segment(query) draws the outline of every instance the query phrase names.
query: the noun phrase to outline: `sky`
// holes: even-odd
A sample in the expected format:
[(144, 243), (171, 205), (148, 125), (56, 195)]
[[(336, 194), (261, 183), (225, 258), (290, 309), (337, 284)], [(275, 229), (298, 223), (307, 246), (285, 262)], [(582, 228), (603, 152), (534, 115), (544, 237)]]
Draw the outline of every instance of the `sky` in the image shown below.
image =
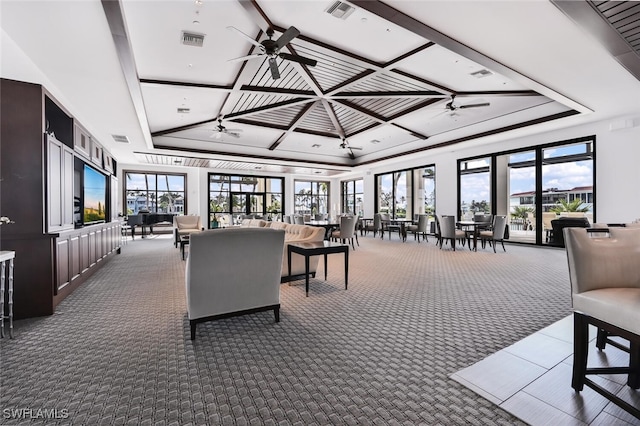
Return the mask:
[(85, 167), (84, 182), (84, 192), (85, 206), (97, 209), (99, 203), (104, 207), (106, 196), (106, 176), (90, 168)]

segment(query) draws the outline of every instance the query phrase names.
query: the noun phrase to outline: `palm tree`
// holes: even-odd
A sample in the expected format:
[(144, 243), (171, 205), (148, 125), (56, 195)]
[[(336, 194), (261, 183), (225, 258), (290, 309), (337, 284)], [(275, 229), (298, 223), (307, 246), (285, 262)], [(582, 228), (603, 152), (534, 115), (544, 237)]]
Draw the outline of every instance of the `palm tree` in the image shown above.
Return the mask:
[(589, 207), (580, 207), (583, 203), (582, 199), (577, 198), (572, 201), (567, 201), (566, 199), (562, 199), (558, 200), (554, 206), (548, 210), (555, 213), (568, 212), (585, 212), (589, 211)]

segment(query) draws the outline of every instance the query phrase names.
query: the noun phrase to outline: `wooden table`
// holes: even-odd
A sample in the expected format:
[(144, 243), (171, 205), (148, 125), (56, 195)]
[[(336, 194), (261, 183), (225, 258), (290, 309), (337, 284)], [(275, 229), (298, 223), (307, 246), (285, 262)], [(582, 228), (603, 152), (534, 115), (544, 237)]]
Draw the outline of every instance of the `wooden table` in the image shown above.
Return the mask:
[[(387, 225), (391, 224), (399, 226), (399, 230), (400, 236), (405, 243), (407, 235), (406, 228), (406, 224), (412, 224), (414, 221), (408, 218), (398, 218), (396, 219), (383, 220), (383, 231), (381, 237), (384, 240), (384, 224), (386, 223)], [(389, 240), (391, 235), (391, 230), (389, 230)]]
[(307, 298), (309, 291), (309, 257), (317, 255), (324, 255), (324, 278), (326, 282), (328, 269), (327, 258), (327, 254), (344, 253), (345, 283), (345, 290), (347, 290), (348, 284), (348, 261), (350, 246), (347, 244), (341, 244), (328, 241), (318, 241), (316, 242), (309, 242), (289, 243), (287, 252), (288, 270), (289, 277), (291, 274), (291, 254), (296, 253), (305, 257), (305, 290)]

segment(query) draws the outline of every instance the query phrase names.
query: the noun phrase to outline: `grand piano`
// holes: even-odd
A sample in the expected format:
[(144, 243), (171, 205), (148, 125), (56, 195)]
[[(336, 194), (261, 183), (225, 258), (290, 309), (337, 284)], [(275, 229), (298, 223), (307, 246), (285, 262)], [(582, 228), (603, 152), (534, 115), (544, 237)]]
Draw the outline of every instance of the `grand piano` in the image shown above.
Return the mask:
[(128, 216), (127, 221), (127, 225), (131, 226), (131, 231), (132, 239), (136, 238), (135, 237), (135, 232), (136, 226), (141, 226), (141, 235), (144, 239), (145, 235), (145, 227), (149, 227), (150, 233), (153, 234), (153, 225), (159, 223), (166, 222), (173, 223), (173, 217), (176, 216), (176, 213), (148, 213), (140, 213), (133, 215)]

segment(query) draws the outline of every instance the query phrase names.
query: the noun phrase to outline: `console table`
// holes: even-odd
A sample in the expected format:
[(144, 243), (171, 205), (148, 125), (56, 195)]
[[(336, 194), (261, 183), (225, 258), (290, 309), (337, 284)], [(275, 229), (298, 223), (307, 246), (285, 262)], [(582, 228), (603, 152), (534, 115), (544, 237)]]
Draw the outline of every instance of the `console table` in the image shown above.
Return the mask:
[[(0, 337), (4, 339), (4, 320), (9, 319), (9, 335), (12, 340), (13, 336), (13, 273), (15, 253), (14, 251), (0, 251), (0, 314)], [(5, 304), (5, 292), (9, 293), (8, 294), (7, 302), (8, 306), (8, 314), (6, 317), (4, 312)], [(8, 291), (5, 291), (5, 281), (8, 280)]]
[(350, 247), (348, 244), (343, 244), (327, 241), (318, 241), (316, 242), (311, 242), (289, 243), (287, 251), (288, 271), (290, 277), (291, 275), (291, 254), (296, 253), (305, 257), (305, 287), (306, 295), (308, 298), (309, 288), (309, 260), (310, 256), (319, 255), (323, 255), (324, 259), (325, 275), (324, 279), (327, 280), (327, 271), (328, 267), (327, 262), (327, 255), (335, 253), (344, 253), (345, 281), (345, 291), (348, 286), (348, 259)]

